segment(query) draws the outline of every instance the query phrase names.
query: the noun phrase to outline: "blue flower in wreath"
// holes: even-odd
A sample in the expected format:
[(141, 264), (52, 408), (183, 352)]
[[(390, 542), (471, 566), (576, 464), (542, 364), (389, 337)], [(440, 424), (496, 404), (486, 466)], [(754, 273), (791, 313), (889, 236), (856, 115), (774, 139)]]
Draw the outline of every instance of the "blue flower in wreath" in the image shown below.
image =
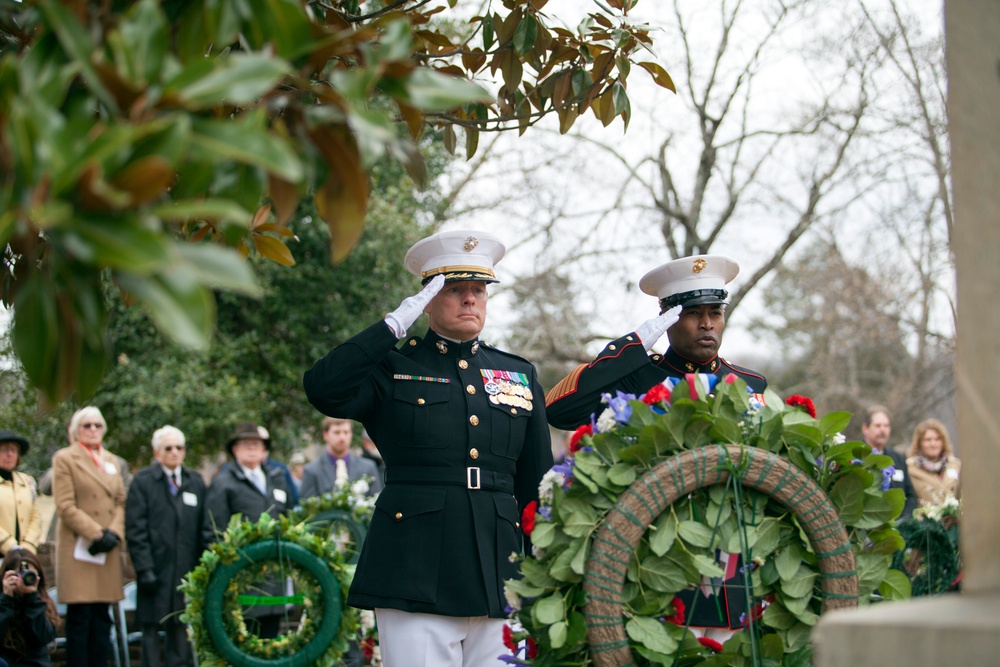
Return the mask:
[(882, 470), (882, 478), (881, 490), (885, 491), (889, 490), (895, 471), (895, 468), (892, 464)]
[(632, 414), (632, 408), (629, 402), (631, 400), (636, 400), (636, 395), (629, 393), (624, 393), (616, 390), (616, 394), (613, 398), (609, 393), (602, 394), (602, 400), (610, 407), (614, 414), (615, 421), (622, 424), (627, 424), (631, 418)]

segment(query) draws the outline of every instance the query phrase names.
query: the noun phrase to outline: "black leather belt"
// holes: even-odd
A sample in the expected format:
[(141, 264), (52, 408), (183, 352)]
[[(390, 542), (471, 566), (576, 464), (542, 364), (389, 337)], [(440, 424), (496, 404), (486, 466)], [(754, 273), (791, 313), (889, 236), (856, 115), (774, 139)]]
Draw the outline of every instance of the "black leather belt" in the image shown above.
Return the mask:
[(385, 472), (385, 484), (394, 484), (458, 485), (471, 490), (492, 490), (513, 493), (513, 476), (488, 470), (484, 470), (478, 467), (457, 468), (437, 467), (406, 466), (388, 468)]

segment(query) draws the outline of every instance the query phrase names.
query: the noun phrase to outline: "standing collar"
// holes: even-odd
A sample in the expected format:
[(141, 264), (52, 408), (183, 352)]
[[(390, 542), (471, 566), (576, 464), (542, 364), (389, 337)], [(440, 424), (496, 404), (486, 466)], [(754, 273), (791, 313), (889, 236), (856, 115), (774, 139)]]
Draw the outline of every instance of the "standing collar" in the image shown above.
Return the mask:
[(707, 373), (714, 374), (721, 368), (722, 364), (718, 354), (708, 361), (703, 363), (696, 362), (685, 357), (672, 348), (668, 348), (666, 352), (657, 363), (658, 366), (664, 366), (681, 373)]
[(430, 348), (435, 353), (450, 358), (468, 358), (474, 356), (481, 350), (482, 346), (478, 337), (468, 341), (462, 342), (456, 342), (446, 338), (438, 334), (429, 328), (426, 335), (423, 340), (423, 345)]

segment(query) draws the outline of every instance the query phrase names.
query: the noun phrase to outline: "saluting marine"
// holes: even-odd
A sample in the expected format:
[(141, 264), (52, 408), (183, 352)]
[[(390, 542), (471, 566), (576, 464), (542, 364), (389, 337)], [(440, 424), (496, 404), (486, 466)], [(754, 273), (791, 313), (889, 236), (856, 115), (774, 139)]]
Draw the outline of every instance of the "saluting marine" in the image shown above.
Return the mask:
[[(768, 385), (764, 376), (752, 370), (731, 364), (718, 355), (725, 324), (725, 308), (728, 296), (725, 286), (738, 274), (739, 266), (733, 259), (719, 255), (700, 255), (673, 260), (651, 270), (639, 281), (642, 291), (659, 299), (660, 315), (645, 322), (633, 332), (609, 343), (591, 363), (580, 365), (551, 389), (546, 398), (547, 419), (554, 427), (570, 430), (587, 422), (593, 413), (599, 412), (602, 394), (618, 391), (640, 395), (668, 377), (682, 377), (691, 373), (713, 374), (722, 377), (732, 373), (743, 379), (754, 392), (762, 394)], [(664, 354), (649, 354), (653, 346), (665, 331), (671, 344)]]
[[(304, 375), (304, 385), (309, 401), (325, 415), (361, 421), (385, 461), (385, 481), (360, 557), (347, 603), (376, 612), (383, 662), (388, 667), (453, 666), (491, 664), (505, 651), (502, 640), (505, 601), (502, 582), (517, 575), (516, 557), (522, 553), (521, 510), (536, 497), (539, 480), (553, 464), (543, 397), (533, 365), (479, 340), (486, 318), (487, 284), (497, 282), (493, 267), (505, 253), (504, 245), (490, 233), (457, 231), (439, 233), (415, 244), (406, 255), (404, 266), (426, 286), (381, 320), (332, 350)], [(423, 337), (405, 335), (422, 311), (428, 313), (429, 329)]]

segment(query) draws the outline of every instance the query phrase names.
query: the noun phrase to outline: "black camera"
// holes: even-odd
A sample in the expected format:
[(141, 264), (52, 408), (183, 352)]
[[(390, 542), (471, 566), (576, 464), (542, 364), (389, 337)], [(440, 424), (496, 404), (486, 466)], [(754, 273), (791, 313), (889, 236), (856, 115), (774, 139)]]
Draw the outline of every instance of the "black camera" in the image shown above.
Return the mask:
[(22, 561), (19, 566), (18, 574), (25, 586), (30, 587), (35, 586), (38, 582), (38, 574), (28, 568), (28, 564), (24, 561)]

